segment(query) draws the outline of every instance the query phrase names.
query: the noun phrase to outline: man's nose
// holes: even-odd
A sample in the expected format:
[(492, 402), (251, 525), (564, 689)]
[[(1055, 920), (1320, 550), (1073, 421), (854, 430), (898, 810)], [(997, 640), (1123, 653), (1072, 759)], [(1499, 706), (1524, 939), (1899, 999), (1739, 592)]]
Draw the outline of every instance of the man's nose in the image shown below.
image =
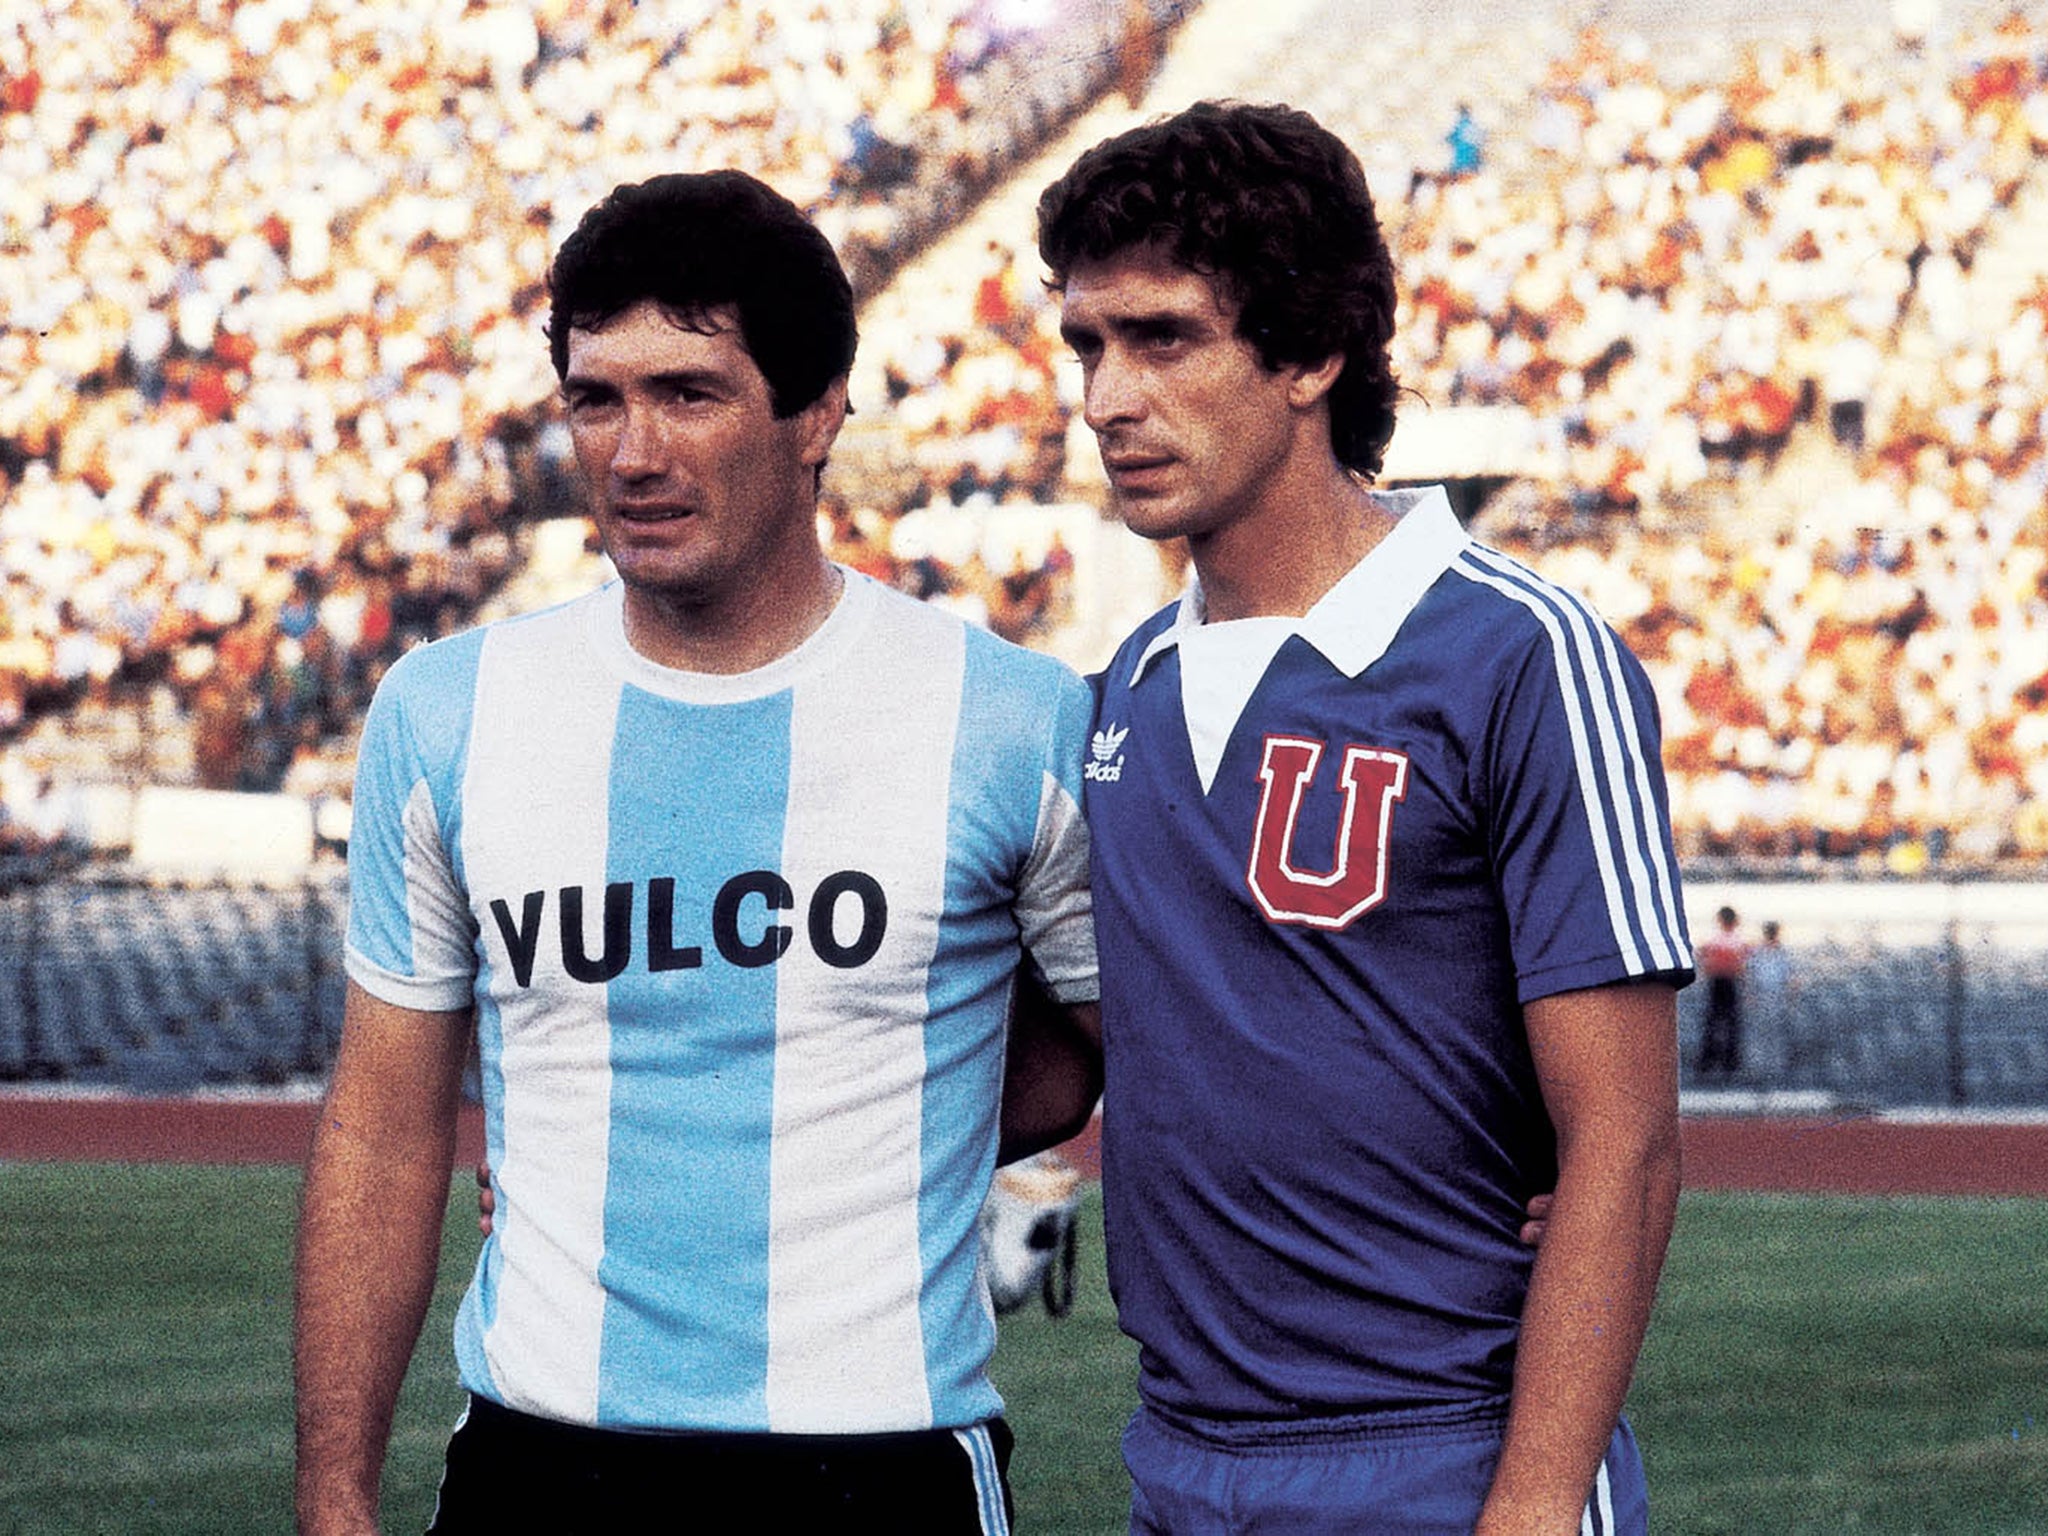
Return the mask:
[(1084, 419), (1090, 428), (1099, 433), (1114, 423), (1135, 419), (1142, 413), (1143, 397), (1139, 381), (1133, 368), (1106, 349), (1088, 374), (1084, 389)]
[(660, 471), (663, 467), (662, 448), (663, 435), (658, 413), (651, 408), (628, 403), (624, 410), (619, 436), (611, 457), (610, 469), (613, 475), (622, 479), (639, 479)]

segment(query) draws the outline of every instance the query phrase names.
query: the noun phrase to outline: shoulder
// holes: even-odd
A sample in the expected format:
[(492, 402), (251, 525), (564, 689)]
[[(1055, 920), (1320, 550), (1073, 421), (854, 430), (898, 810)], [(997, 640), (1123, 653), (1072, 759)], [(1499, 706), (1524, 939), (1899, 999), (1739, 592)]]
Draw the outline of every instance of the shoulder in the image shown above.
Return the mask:
[(521, 676), (549, 677), (557, 671), (535, 652), (558, 654), (559, 646), (582, 643), (589, 605), (597, 593), (530, 614), (497, 620), (413, 647), (391, 664), (375, 690), (365, 739), (388, 742), (407, 736), (431, 756), (459, 750), (476, 706), (480, 682), (494, 654)]
[(377, 693), (410, 698), (438, 692), (458, 680), (473, 677), (482, 652), (487, 627), (479, 627), (414, 647), (400, 655), (387, 670)]
[(453, 682), (472, 681), (487, 651), (515, 639), (543, 644), (580, 635), (591, 608), (603, 599), (605, 588), (528, 614), (498, 619), (419, 645), (404, 653), (386, 672), (385, 685), (410, 693), (445, 687)]
[(365, 744), (392, 743), (410, 737), (425, 746), (436, 733), (435, 722), (468, 715), (483, 649), (485, 630), (476, 629), (420, 645), (402, 654), (386, 671), (376, 688), (366, 723)]
[(1545, 638), (1565, 638), (1576, 630), (1602, 623), (1584, 597), (1554, 582), (1513, 557), (1475, 539), (1452, 561), (1438, 587), (1446, 599), (1485, 619), (1492, 628), (1517, 636), (1526, 644)]
[(866, 576), (849, 575), (874, 587), (877, 607), (876, 640), (892, 647), (927, 646), (934, 657), (963, 654), (972, 686), (1054, 695), (1084, 686), (1072, 668), (1056, 657), (1015, 644), (947, 610), (915, 598)]
[(1625, 642), (1583, 595), (1546, 577), (1514, 558), (1475, 540), (1451, 564), (1424, 605), (1436, 622), (1444, 626), (1451, 653), (1461, 667), (1508, 687), (1525, 675), (1533, 680), (1554, 678), (1558, 685), (1599, 695), (1645, 695), (1649, 686), (1638, 661)]
[(1056, 690), (1081, 686), (1080, 676), (1068, 664), (1053, 655), (1011, 642), (980, 626), (966, 625), (969, 656), (974, 663), (1015, 678), (1025, 685)]

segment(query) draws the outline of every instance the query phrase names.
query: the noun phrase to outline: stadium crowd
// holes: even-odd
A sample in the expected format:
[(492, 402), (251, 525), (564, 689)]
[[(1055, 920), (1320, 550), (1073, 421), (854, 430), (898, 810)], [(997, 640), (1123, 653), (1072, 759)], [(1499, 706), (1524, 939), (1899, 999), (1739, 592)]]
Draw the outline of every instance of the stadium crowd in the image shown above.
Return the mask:
[[(2048, 37), (2019, 10), (1945, 59), (1881, 42), (1745, 50), (1728, 76), (1674, 83), (1668, 65), (1586, 40), (1553, 74), (1535, 114), (1536, 195), (1472, 189), (1472, 176), (1447, 181), (1428, 245), (1412, 251), (1423, 393), (1511, 400), (1562, 428), (1566, 484), (1579, 511), (1684, 510), (1690, 516), (1609, 520), (1595, 540), (1531, 553), (1598, 597), (1658, 678), (1678, 825), (1690, 854), (1855, 856), (1907, 874), (1943, 860), (2048, 855), (2042, 698), (2048, 685), (2048, 459), (2047, 248), (2005, 233), (2048, 145)], [(1768, 472), (1800, 429), (1818, 449), (1784, 476)], [(1464, 269), (1479, 280), (1429, 284)]]
[(117, 682), (167, 684), (195, 719), (201, 782), (226, 787), (275, 787), (296, 755), (346, 728), (382, 665), (406, 645), (463, 621), (512, 565), (508, 513), (558, 486), (563, 446), (539, 419), (553, 385), (541, 336), (543, 274), (558, 235), (611, 184), (681, 167), (734, 165), (760, 174), (815, 211), (860, 285), (871, 288), (1034, 138), (1114, 72), (1133, 8), (1100, 0), (1062, 6), (1056, 35), (1014, 7), (974, 0), (862, 0), (767, 8), (721, 0), (663, 6), (560, 0), (531, 5), (472, 0), (257, 0), (244, 4), (69, 0), (0, 21), (0, 313), (0, 738)]
[[(1085, 94), (1141, 91), (1166, 5), (1099, 5), (1056, 48), (1094, 73), (1046, 68), (1048, 41), (1003, 21), (1018, 8), (956, 0), (794, 6), (464, 3), (67, 4), (0, 25), (0, 381), (0, 737), (119, 680), (169, 685), (194, 721), (202, 782), (253, 787), (309, 780), (392, 654), (471, 615), (512, 566), (511, 514), (558, 505), (566, 447), (539, 407), (549, 392), (537, 278), (565, 221), (615, 181), (685, 164), (740, 164), (812, 208), (870, 294)], [(1483, 531), (1594, 598), (1647, 661), (1664, 705), (1675, 820), (1685, 855), (1856, 857), (1908, 872), (1945, 861), (2048, 856), (2048, 251), (2017, 262), (2008, 237), (2048, 152), (2048, 31), (2022, 10), (1939, 42), (1858, 29), (1674, 48), (1554, 25), (1538, 47), (1491, 49), (1499, 80), (1473, 75), (1448, 29), (1406, 28), (1403, 75), (1435, 112), (1401, 114), (1426, 145), (1392, 157), (1379, 50), (1315, 49), (1296, 95), (1362, 147), (1398, 251), (1406, 307), (1398, 358), (1409, 404), (1512, 407), (1538, 424), (1545, 474), (1484, 516)], [(827, 507), (839, 556), (1028, 641), (1060, 622), (1074, 559), (1061, 545), (1002, 570), (896, 543), (904, 511), (1090, 497), (1094, 452), (1077, 429), (1077, 386), (1023, 230), (958, 254), (864, 316), (863, 362), (881, 381), (871, 409), (905, 445), (873, 483), (836, 468)], [(1428, 83), (1467, 80), (1465, 113)]]
[[(1941, 46), (1847, 25), (1827, 36), (1657, 47), (1591, 30), (1548, 37), (1549, 53), (1498, 46), (1471, 87), (1484, 115), (1446, 114), (1436, 155), (1391, 149), (1378, 53), (1330, 47), (1302, 93), (1366, 153), (1397, 248), (1407, 312), (1397, 351), (1410, 414), (1441, 404), (1510, 407), (1538, 423), (1544, 477), (1485, 516), (1483, 532), (1594, 598), (1650, 666), (1665, 708), (1675, 823), (1686, 856), (1853, 858), (1905, 873), (1946, 861), (2048, 856), (2048, 475), (2048, 244), (2006, 235), (2048, 149), (2048, 31), (2019, 9)], [(871, 338), (927, 479), (916, 495), (1039, 498), (1087, 484), (1086, 444), (1064, 459), (1075, 388), (1022, 243), (956, 275), (953, 311), (903, 310)], [(1472, 78), (1456, 37), (1414, 30), (1419, 79)], [(1525, 99), (1505, 77), (1538, 64)]]

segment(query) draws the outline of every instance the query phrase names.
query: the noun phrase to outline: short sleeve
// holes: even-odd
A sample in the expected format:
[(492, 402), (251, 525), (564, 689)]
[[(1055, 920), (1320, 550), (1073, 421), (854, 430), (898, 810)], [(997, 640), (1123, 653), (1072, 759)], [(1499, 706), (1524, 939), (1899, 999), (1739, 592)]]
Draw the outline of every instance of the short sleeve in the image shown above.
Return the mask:
[(1092, 694), (1087, 684), (1061, 668), (1058, 693), (1053, 702), (1044, 741), (1040, 802), (1032, 850), (1020, 878), (1015, 907), (1022, 943), (1053, 997), (1062, 1002), (1088, 1002), (1098, 998), (1097, 961), (1088, 868), (1089, 836), (1081, 811), (1079, 790), (1092, 711)]
[(1522, 1000), (1650, 975), (1688, 982), (1693, 971), (1670, 835), (1656, 704), (1645, 672), (1614, 633), (1576, 599), (1552, 590), (1533, 608), (1526, 645), (1507, 659), (1495, 699), (1484, 766), (1491, 849)]
[(464, 892), (444, 840), (442, 808), (435, 791), (435, 766), (410, 723), (417, 705), (409, 695), (417, 673), (402, 662), (383, 680), (367, 714), (356, 767), (352, 826), (348, 852), (349, 912), (345, 967), (350, 978), (384, 1001), (425, 1011), (454, 1011), (470, 1004), (475, 970), (474, 927)]

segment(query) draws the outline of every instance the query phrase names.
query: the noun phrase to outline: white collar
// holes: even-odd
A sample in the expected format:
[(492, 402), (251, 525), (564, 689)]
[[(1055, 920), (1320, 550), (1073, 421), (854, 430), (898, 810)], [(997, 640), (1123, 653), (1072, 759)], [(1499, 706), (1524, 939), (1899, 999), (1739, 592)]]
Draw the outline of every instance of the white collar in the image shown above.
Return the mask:
[[(1407, 616), (1470, 541), (1451, 508), (1442, 486), (1371, 492), (1380, 507), (1398, 519), (1393, 529), (1319, 599), (1305, 616), (1285, 619), (1290, 633), (1302, 636), (1347, 677), (1355, 678), (1384, 653)], [(1173, 623), (1152, 640), (1140, 655), (1133, 673), (1133, 687), (1143, 677), (1153, 660), (1204, 624), (1204, 602), (1198, 578), (1191, 572)]]

